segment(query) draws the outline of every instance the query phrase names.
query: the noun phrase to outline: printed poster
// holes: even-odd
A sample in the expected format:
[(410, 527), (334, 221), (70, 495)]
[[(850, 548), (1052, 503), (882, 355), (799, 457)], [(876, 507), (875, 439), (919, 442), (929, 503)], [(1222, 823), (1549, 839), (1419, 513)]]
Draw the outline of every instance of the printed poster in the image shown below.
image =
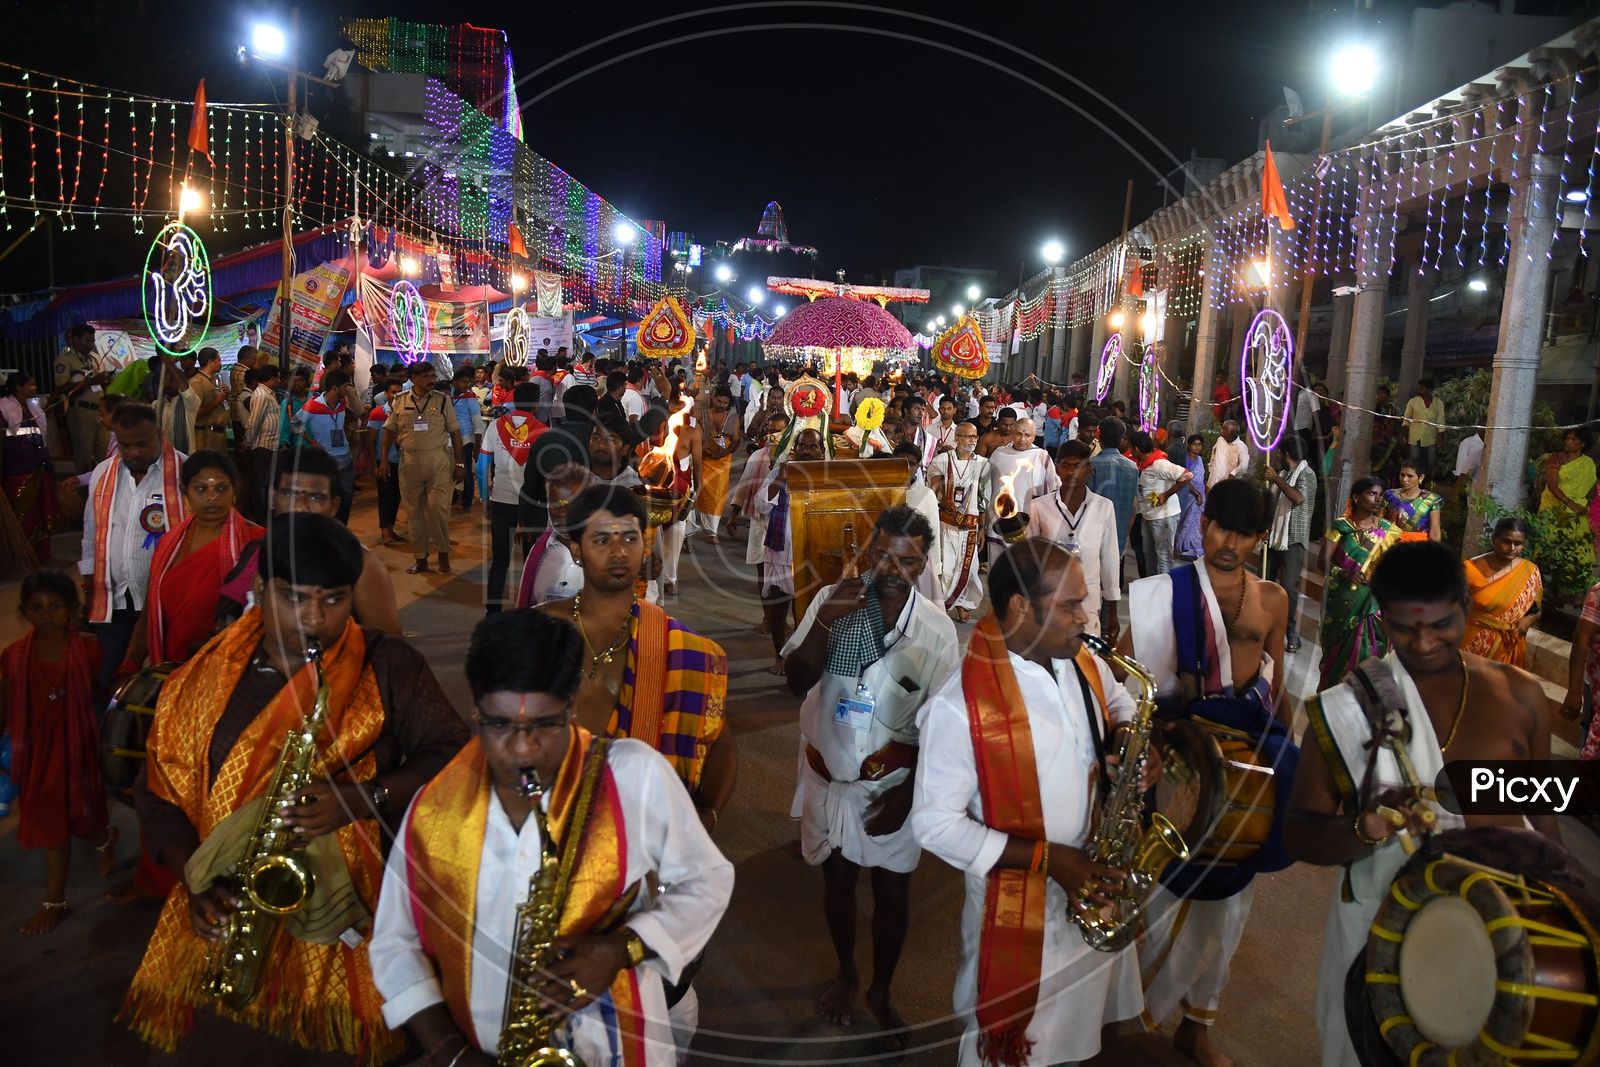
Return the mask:
[[(292, 359), (315, 366), (319, 364), (323, 347), (342, 302), (350, 276), (350, 258), (327, 262), (293, 277), (291, 287), (291, 325), (289, 337), (289, 352)], [(282, 305), (282, 286), (280, 281), (262, 336), (261, 348), (276, 360), (281, 352), (280, 322)]]

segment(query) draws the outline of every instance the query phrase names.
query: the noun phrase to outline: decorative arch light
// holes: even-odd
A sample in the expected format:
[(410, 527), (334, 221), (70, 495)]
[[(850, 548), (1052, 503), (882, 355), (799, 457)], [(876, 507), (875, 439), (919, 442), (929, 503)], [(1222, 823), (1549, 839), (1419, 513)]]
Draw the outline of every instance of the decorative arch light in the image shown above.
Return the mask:
[(1097, 403), (1103, 402), (1110, 393), (1118, 365), (1122, 356), (1122, 341), (1120, 332), (1112, 335), (1104, 345), (1097, 370), (1095, 399)]
[(427, 359), (429, 336), (428, 310), (425, 302), (416, 286), (410, 282), (402, 280), (395, 283), (391, 294), (390, 313), (390, 339), (399, 355), (407, 364)]
[(1161, 345), (1151, 344), (1146, 346), (1139, 366), (1139, 386), (1138, 390), (1140, 429), (1147, 433), (1153, 433), (1160, 426), (1160, 361), (1165, 352)]
[(505, 365), (514, 366), (528, 366), (530, 323), (526, 311), (518, 305), (509, 311), (505, 320), (502, 347), (502, 360)]
[(1283, 436), (1288, 422), (1294, 353), (1292, 336), (1284, 316), (1268, 307), (1257, 314), (1246, 331), (1241, 357), (1241, 392), (1248, 432), (1255, 447), (1268, 453), (1275, 449)]
[(198, 349), (209, 325), (212, 307), (212, 279), (208, 254), (198, 234), (182, 222), (174, 221), (165, 225), (157, 234), (147, 254), (142, 299), (144, 323), (162, 352), (176, 356), (188, 355)]

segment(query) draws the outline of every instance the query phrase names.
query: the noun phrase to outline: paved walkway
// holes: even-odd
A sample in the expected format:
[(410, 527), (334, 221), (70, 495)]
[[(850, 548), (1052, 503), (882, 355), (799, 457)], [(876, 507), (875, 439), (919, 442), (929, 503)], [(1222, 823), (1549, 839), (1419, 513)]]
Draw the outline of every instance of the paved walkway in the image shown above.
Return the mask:
[[(814, 1013), (814, 998), (834, 967), (821, 910), (821, 876), (798, 857), (797, 826), (788, 819), (796, 766), (798, 701), (766, 669), (772, 660), (770, 640), (753, 632), (759, 610), (742, 537), (716, 549), (702, 544), (684, 556), (679, 596), (668, 609), (724, 646), (730, 658), (729, 718), (741, 751), (740, 783), (719, 827), (718, 843), (738, 868), (735, 894), (696, 985), (703, 1007), (693, 1063), (860, 1063), (886, 1059), (920, 1067), (952, 1063), (959, 1027), (949, 1018), (950, 994), (959, 953), (960, 876), (935, 858), (925, 856), (912, 881), (912, 931), (894, 985), (895, 1001), (913, 1029), (911, 1053), (894, 1058), (863, 1011), (849, 1029), (823, 1023)], [(154, 904), (117, 907), (99, 900), (90, 850), (77, 849), (68, 894), (74, 909), (55, 932), (42, 938), (22, 939), (16, 926), (38, 906), (42, 887), (42, 861), (16, 848), (12, 824), (0, 823), (0, 1031), (7, 1043), (1, 1063), (58, 1067), (119, 1067), (146, 1063), (147, 1052), (113, 1017), (155, 922)], [(1262, 878), (1215, 1032), (1220, 1045), (1246, 1067), (1308, 1067), (1317, 1061), (1313, 1004), (1316, 964), (1335, 873), (1303, 866)], [(379, 548), (395, 572), (406, 636), (427, 658), (460, 712), (469, 706), (460, 666), (471, 629), (480, 617), (487, 537), (476, 514), (452, 522), (456, 577), (403, 575), (409, 551)], [(1095, 1065), (1173, 1065), (1190, 1063), (1162, 1040), (1124, 1024), (1113, 1034)], [(0, 589), (0, 644), (19, 634), (15, 585)], [(370, 544), (374, 536), (370, 493), (362, 493), (351, 526)], [(868, 971), (870, 895), (862, 889), (860, 965)], [(114, 805), (114, 819), (131, 842), (136, 832), (129, 809)], [(75, 557), (76, 541), (66, 537), (60, 545)], [(127, 876), (130, 860), (113, 879)]]

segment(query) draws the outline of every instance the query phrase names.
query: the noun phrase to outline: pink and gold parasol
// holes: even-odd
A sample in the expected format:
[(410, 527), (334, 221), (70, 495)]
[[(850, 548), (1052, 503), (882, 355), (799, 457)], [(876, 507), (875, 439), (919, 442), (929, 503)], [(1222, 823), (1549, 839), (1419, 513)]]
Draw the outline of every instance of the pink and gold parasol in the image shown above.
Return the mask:
[(915, 356), (916, 350), (910, 333), (899, 321), (875, 303), (837, 296), (817, 299), (797, 307), (780, 320), (763, 347), (769, 358), (802, 361), (816, 360), (827, 371), (841, 369), (865, 375), (871, 373), (874, 361), (894, 356)]

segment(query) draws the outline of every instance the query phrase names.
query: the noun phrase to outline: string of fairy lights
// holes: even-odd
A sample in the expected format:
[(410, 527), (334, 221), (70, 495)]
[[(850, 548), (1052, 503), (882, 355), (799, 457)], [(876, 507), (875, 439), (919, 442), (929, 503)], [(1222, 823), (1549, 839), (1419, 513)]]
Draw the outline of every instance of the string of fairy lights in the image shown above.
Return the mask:
[[(1187, 233), (1146, 246), (1113, 242), (1064, 269), (1043, 273), (1024, 283), (1019, 297), (972, 311), (987, 342), (1034, 341), (1047, 330), (1085, 326), (1123, 306), (1128, 291), (1136, 261), (1144, 295), (1165, 289), (1169, 316), (1192, 320), (1203, 308), (1250, 303), (1264, 292), (1308, 275), (1352, 274), (1369, 279), (1390, 277), (1401, 265), (1414, 270), (1504, 268), (1511, 249), (1504, 227), (1509, 197), (1530, 196), (1529, 212), (1581, 212), (1583, 225), (1560, 225), (1545, 255), (1552, 258), (1562, 241), (1575, 241), (1585, 255), (1600, 156), (1600, 108), (1582, 102), (1597, 81), (1592, 66), (1524, 89), (1514, 95), (1483, 100), (1402, 128), (1382, 128), (1361, 142), (1332, 150), (1283, 185), (1297, 227), (1285, 233), (1261, 210), (1259, 193), (1248, 194), (1219, 212), (1201, 208), (1205, 223)], [(1396, 253), (1402, 225), (1421, 232), (1420, 253), (1402, 260)], [(1531, 170), (1535, 157), (1547, 161), (1537, 176)]]

